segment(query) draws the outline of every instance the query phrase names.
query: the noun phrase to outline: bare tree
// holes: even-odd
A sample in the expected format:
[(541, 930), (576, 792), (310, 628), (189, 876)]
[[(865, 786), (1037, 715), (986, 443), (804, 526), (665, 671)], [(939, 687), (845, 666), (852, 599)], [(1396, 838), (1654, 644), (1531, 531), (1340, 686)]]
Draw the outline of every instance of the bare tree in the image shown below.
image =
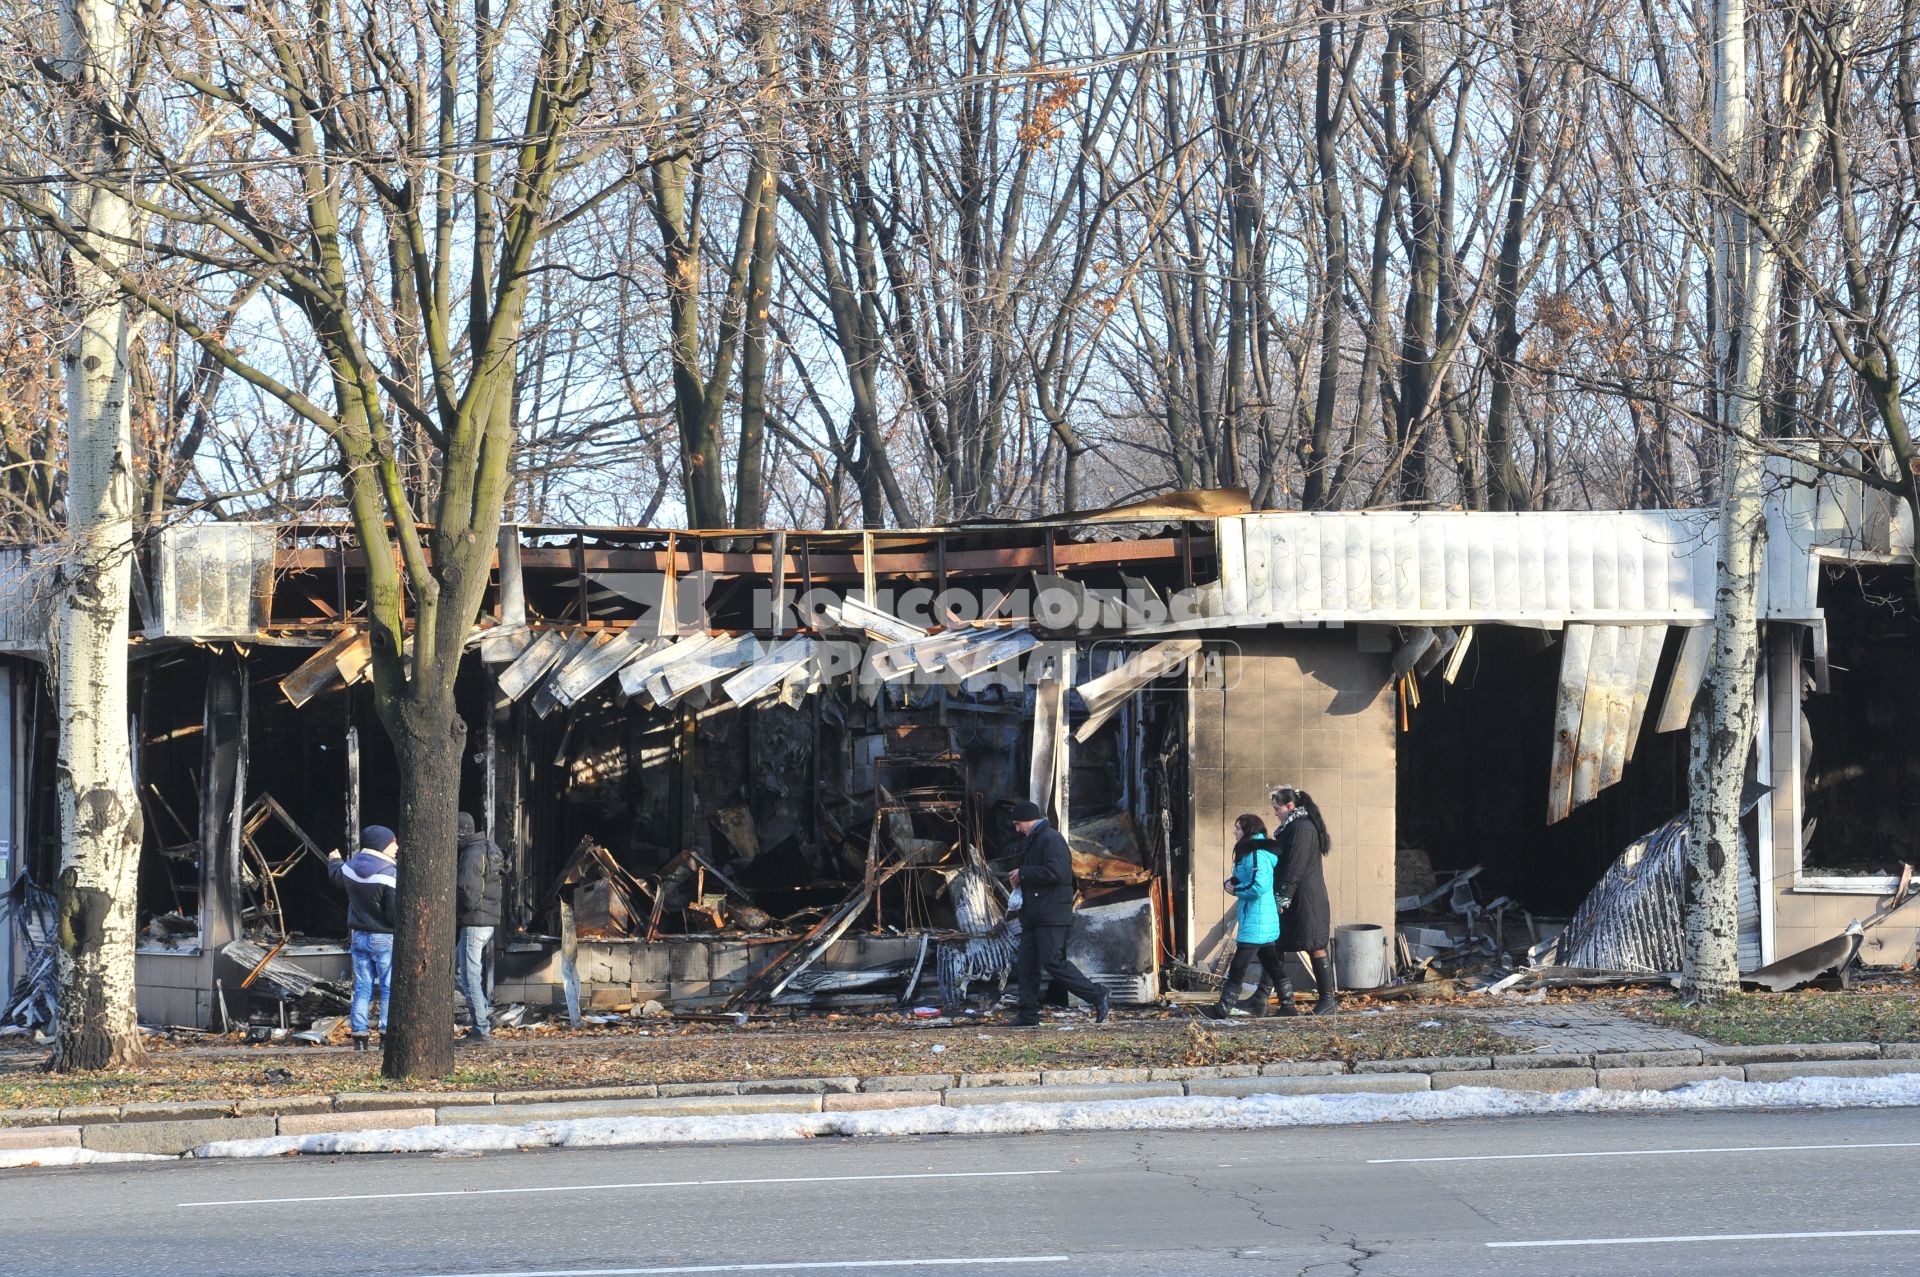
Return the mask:
[[(678, 427), (683, 491), (691, 527), (725, 527), (731, 523), (723, 449), (723, 424), (730, 395), (741, 405), (741, 464), (748, 506), (758, 507), (765, 370), (764, 317), (775, 249), (774, 180), (778, 110), (766, 104), (755, 121), (741, 121), (731, 100), (757, 93), (770, 105), (778, 99), (779, 18), (771, 6), (743, 13), (730, 3), (697, 14), (679, 0), (662, 0), (656, 28), (636, 29), (621, 61), (649, 126), (642, 141), (647, 194), (667, 304), (674, 415)], [(709, 299), (703, 286), (712, 205), (720, 203), (729, 132), (747, 151), (746, 174), (732, 194), (734, 229), (722, 259), (720, 293)], [(703, 341), (703, 317), (710, 308), (715, 321), (711, 341)], [(748, 68), (742, 85), (728, 77), (735, 67)], [(657, 44), (662, 56), (652, 59), (639, 44)], [(738, 22), (740, 51), (729, 52)], [(740, 138), (757, 124), (763, 135)]]
[[(468, 11), (412, 0), (367, 7), (341, 0), (315, 7), (254, 0), (238, 5), (178, 5), (139, 110), (124, 130), (126, 161), (155, 176), (141, 203), (152, 222), (213, 229), (218, 248), (188, 247), (166, 234), (119, 235), (106, 247), (66, 210), (17, 187), (12, 200), (123, 294), (171, 324), (235, 379), (270, 397), (329, 440), (355, 529), (366, 555), (376, 707), (401, 759), (402, 906), (385, 1068), (392, 1076), (449, 1072), (454, 819), (464, 728), (453, 703), (453, 681), (485, 584), (515, 444), (512, 394), (525, 312), (543, 238), (593, 203), (604, 139), (584, 123), (597, 102), (595, 69), (624, 11), (601, 0), (559, 0), (509, 12), (513, 27), (499, 27), (485, 2)], [(226, 301), (251, 281), (291, 306), (325, 373), (320, 396), (299, 389), (281, 347), (252, 348), (218, 326)], [(116, 252), (129, 248), (156, 262), (197, 261), (221, 295), (168, 296)], [(45, 159), (88, 193), (107, 188), (109, 169)], [(495, 121), (503, 102), (521, 117), (510, 130)]]
[(134, 460), (129, 417), (131, 320), (129, 305), (115, 285), (127, 263), (135, 222), (126, 118), (136, 63), (133, 14), (120, 0), (65, 0), (59, 12), (60, 51), (48, 74), (60, 89), (72, 179), (65, 203), (70, 211), (69, 295), (75, 328), (64, 356), (67, 417), (66, 542), (60, 553), (55, 677), (60, 738), (56, 782), (61, 840), (59, 887), (59, 1026), (49, 1068), (65, 1071), (132, 1066), (147, 1058), (137, 1023), (134, 986), (135, 894), (142, 827), (131, 767), (127, 650), (134, 540)]

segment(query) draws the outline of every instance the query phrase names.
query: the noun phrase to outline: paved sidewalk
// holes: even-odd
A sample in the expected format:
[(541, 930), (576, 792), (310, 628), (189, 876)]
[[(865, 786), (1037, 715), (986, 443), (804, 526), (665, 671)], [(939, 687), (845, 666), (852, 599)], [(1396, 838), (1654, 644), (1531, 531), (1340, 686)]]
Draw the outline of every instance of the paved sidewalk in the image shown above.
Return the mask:
[(1472, 1017), (1505, 1034), (1529, 1043), (1532, 1051), (1562, 1053), (1626, 1052), (1701, 1049), (1712, 1049), (1716, 1044), (1697, 1036), (1625, 1016), (1575, 1007), (1550, 1007), (1533, 1014), (1515, 1016), (1506, 1008)]
[(1659, 1092), (1702, 1082), (1780, 1082), (1800, 1078), (1873, 1079), (1907, 1076), (1895, 1104), (1920, 1101), (1912, 1075), (1920, 1074), (1920, 1045), (1865, 1042), (1440, 1057), (1390, 1060), (1283, 1062), (1253, 1065), (1045, 1070), (988, 1074), (932, 1073), (578, 1088), (569, 1090), (469, 1092), (371, 1092), (214, 1102), (146, 1103), (0, 1111), (0, 1164), (18, 1164), (50, 1149), (176, 1155), (206, 1144), (266, 1139), (344, 1138), (353, 1133), (459, 1126), (526, 1129), (531, 1124), (646, 1118), (742, 1119), (775, 1115), (831, 1117), (900, 1109), (990, 1109), (1007, 1113), (1006, 1105), (1218, 1099), (1332, 1098), (1360, 1094), (1390, 1095), (1477, 1088), (1484, 1093)]

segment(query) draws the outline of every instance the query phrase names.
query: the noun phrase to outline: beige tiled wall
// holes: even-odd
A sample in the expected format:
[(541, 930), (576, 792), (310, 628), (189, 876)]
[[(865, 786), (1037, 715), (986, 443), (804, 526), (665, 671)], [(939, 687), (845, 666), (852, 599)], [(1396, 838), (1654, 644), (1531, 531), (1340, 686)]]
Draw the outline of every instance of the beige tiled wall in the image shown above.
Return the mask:
[(1228, 637), (1239, 647), (1224, 658), (1225, 690), (1194, 689), (1191, 715), (1193, 791), (1192, 961), (1210, 965), (1230, 931), (1233, 899), (1218, 885), (1227, 875), (1231, 853), (1230, 823), (1244, 811), (1271, 817), (1266, 793), (1272, 784), (1287, 783), (1308, 789), (1321, 805), (1334, 844), (1325, 866), (1335, 925), (1359, 921), (1392, 927), (1395, 836), (1395, 727), (1387, 656), (1358, 650), (1355, 630), (1268, 630), (1237, 631)]

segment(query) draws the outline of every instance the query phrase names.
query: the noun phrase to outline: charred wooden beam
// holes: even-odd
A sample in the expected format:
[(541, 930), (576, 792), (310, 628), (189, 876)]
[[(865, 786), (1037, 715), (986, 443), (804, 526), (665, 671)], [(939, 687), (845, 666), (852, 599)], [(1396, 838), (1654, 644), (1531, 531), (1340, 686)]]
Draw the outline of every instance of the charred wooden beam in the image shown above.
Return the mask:
[[(599, 546), (522, 546), (518, 552), (522, 571), (533, 570), (595, 573), (612, 571), (683, 572), (705, 569), (723, 575), (772, 575), (775, 560), (772, 553)], [(1184, 572), (1192, 572), (1192, 533), (1180, 537), (1091, 542), (1055, 542), (1052, 558), (1056, 567), (1161, 562), (1181, 565)], [(946, 573), (985, 573), (1049, 568), (1046, 546), (945, 549)], [(280, 550), (276, 568), (282, 572), (337, 570), (365, 567), (367, 559), (361, 550), (306, 546)], [(862, 580), (865, 566), (859, 553), (818, 551), (808, 539), (801, 539), (802, 555), (811, 560), (808, 576), (814, 579)], [(930, 551), (875, 550), (871, 561), (875, 576), (935, 574), (943, 552), (938, 546)]]

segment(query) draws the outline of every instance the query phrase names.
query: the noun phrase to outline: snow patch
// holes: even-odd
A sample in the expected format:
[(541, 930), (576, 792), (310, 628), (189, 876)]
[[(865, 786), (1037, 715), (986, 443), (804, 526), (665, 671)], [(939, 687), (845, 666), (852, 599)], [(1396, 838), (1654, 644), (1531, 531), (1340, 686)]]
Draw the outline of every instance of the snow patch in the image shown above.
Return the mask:
[(109, 1152), (74, 1147), (51, 1147), (47, 1148), (0, 1151), (0, 1169), (35, 1167), (69, 1166), (87, 1164), (160, 1160), (176, 1160), (170, 1156), (162, 1154)]
[(1362, 1093), (1317, 1096), (1185, 1097), (1069, 1103), (1015, 1103), (959, 1108), (937, 1106), (827, 1113), (689, 1117), (639, 1117), (537, 1121), (515, 1126), (461, 1124), (214, 1142), (187, 1154), (202, 1159), (310, 1154), (507, 1151), (535, 1147), (582, 1147), (762, 1141), (827, 1136), (874, 1137), (934, 1134), (1018, 1134), (1069, 1131), (1195, 1130), (1256, 1129), (1572, 1113), (1920, 1106), (1920, 1072), (1876, 1078), (1811, 1077), (1759, 1084), (1715, 1078), (1668, 1091), (1587, 1089), (1550, 1094), (1467, 1086), (1432, 1092)]

